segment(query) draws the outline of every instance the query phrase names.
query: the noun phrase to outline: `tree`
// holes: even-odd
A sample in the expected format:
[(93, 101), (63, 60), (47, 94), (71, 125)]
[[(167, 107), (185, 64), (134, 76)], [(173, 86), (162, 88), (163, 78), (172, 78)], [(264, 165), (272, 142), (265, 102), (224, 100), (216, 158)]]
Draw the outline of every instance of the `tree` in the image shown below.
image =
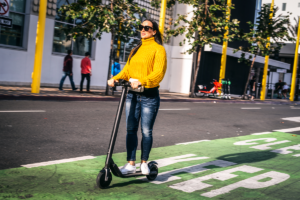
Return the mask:
[[(178, 15), (178, 17), (174, 23), (174, 29), (168, 28), (166, 32), (166, 39), (168, 39), (172, 36), (184, 35), (185, 39), (179, 44), (181, 46), (186, 43), (192, 47), (185, 52), (190, 54), (194, 53), (193, 58), (193, 75), (191, 83), (191, 93), (190, 97), (194, 97), (195, 87), (198, 74), (201, 56), (202, 48), (207, 44), (211, 45), (211, 43), (219, 43), (225, 41), (231, 41), (237, 36), (239, 23), (240, 22), (236, 19), (231, 20), (233, 21), (229, 21), (225, 18), (229, 15), (225, 12), (229, 9), (234, 9), (234, 5), (230, 5), (228, 6), (225, 0), (178, 0), (179, 3), (184, 3), (190, 5), (194, 8), (192, 12), (185, 15)], [(228, 30), (228, 38), (225, 40), (224, 35)], [(189, 14), (192, 14), (193, 16), (189, 21), (188, 17)], [(173, 1), (169, 1), (169, 6), (175, 3)]]
[(295, 18), (294, 17), (295, 25), (294, 26), (292, 25), (288, 27), (288, 31), (289, 30), (292, 37), (297, 38), (298, 30), (298, 25), (299, 23), (297, 19)]
[[(81, 19), (82, 23), (78, 24), (70, 29), (65, 29), (66, 34), (72, 36), (73, 39), (84, 36), (84, 37), (93, 39), (94, 40), (99, 39), (100, 41), (103, 32), (111, 33), (111, 44), (110, 55), (107, 80), (109, 79), (111, 68), (113, 53), (113, 48), (114, 38), (119, 36), (123, 40), (128, 40), (128, 37), (134, 35), (138, 29), (138, 25), (141, 23), (140, 18), (144, 15), (146, 11), (137, 6), (138, 5), (132, 1), (134, 0), (110, 0), (110, 4), (103, 4), (101, 0), (77, 0), (77, 2), (67, 5), (62, 6), (59, 11), (61, 15), (66, 16), (66, 19), (72, 18), (73, 19)], [(106, 96), (108, 93), (108, 85), (106, 85)]]
[[(288, 28), (290, 25), (289, 19), (289, 15), (284, 16), (280, 15), (276, 16), (277, 10), (278, 12), (278, 7), (274, 7), (272, 10), (267, 4), (263, 4), (261, 12), (260, 10), (256, 25), (249, 21), (248, 23), (250, 27), (250, 32), (246, 33), (239, 32), (240, 38), (245, 41), (249, 42), (249, 46), (245, 47), (241, 47), (237, 50), (233, 51), (235, 52), (242, 51), (241, 57), (239, 58), (238, 62), (243, 62), (251, 66), (250, 67), (243, 95), (244, 100), (245, 99), (251, 73), (251, 71), (254, 65), (257, 55), (266, 56), (275, 54), (279, 54), (279, 52), (285, 41), (294, 41), (294, 38), (290, 37), (288, 30)], [(274, 14), (272, 18), (270, 18), (270, 14)], [(245, 57), (248, 56), (248, 58)]]

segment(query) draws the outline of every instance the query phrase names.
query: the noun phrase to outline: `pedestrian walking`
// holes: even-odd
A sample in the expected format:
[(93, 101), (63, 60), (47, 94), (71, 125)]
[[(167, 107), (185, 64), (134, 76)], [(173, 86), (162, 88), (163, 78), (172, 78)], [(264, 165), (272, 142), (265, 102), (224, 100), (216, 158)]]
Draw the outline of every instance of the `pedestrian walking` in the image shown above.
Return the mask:
[(117, 75), (121, 70), (120, 69), (119, 58), (116, 58), (114, 63), (112, 64), (111, 71), (111, 77), (113, 77)]
[[(120, 69), (119, 58), (116, 58), (114, 63), (112, 64), (111, 71), (111, 78), (112, 78), (118, 74), (121, 70)], [(116, 91), (116, 87), (113, 87), (113, 90)]]
[(73, 66), (73, 60), (72, 56), (73, 52), (72, 50), (68, 50), (68, 55), (65, 56), (63, 66), (63, 74), (60, 82), (59, 89), (59, 90), (63, 90), (63, 85), (65, 80), (67, 76), (69, 77), (73, 92), (74, 91), (78, 89), (79, 88), (75, 88), (75, 85), (73, 79), (73, 74), (72, 70)]
[(257, 77), (253, 76), (249, 83), (248, 87), (249, 93), (248, 97), (249, 97), (251, 101), (254, 101), (255, 96), (256, 96), (255, 92), (256, 78)]
[[(135, 163), (136, 159), (136, 153), (138, 142), (137, 133), (139, 125), (139, 121), (141, 121), (142, 138), (141, 147), (141, 172), (148, 175), (150, 171), (147, 165), (147, 161), (152, 147), (153, 139), (152, 133), (153, 131), (153, 126), (157, 115), (160, 104), (159, 89), (158, 91), (159, 85), (165, 75), (167, 63), (166, 52), (163, 46), (160, 32), (158, 28), (158, 25), (154, 20), (146, 19), (139, 27), (141, 34), (141, 41), (131, 52), (125, 66), (121, 72), (108, 81), (109, 86), (114, 87), (114, 82), (118, 82), (119, 79), (123, 79), (131, 82), (132, 89), (128, 91), (126, 102), (126, 112), (127, 134), (126, 140), (127, 158), (128, 163), (125, 164), (121, 170), (122, 174), (135, 173), (136, 171)], [(140, 86), (140, 85), (146, 87), (143, 92), (132, 91)]]
[(90, 57), (90, 53), (88, 52), (85, 53), (85, 58), (82, 59), (81, 64), (81, 77), (80, 88), (80, 92), (83, 92), (83, 84), (85, 77), (87, 80), (87, 88), (86, 86), (87, 92), (90, 92), (90, 78), (92, 75), (91, 70), (92, 72)]
[(287, 97), (288, 89), (289, 91), (289, 86), (284, 82), (283, 88), (282, 89), (282, 93), (285, 99), (289, 99)]

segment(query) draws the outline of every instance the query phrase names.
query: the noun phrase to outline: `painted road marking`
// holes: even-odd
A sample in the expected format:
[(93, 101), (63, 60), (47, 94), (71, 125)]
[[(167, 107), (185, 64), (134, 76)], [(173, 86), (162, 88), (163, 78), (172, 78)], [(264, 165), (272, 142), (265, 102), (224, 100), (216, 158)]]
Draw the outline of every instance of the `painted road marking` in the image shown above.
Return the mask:
[(296, 128), (282, 129), (278, 130), (274, 130), (274, 131), (279, 132), (291, 133), (292, 132), (300, 131), (300, 127), (294, 127)]
[(207, 180), (214, 179), (223, 181), (239, 176), (231, 173), (242, 171), (240, 172), (253, 173), (263, 170), (263, 169), (255, 167), (245, 165), (243, 166), (237, 167), (232, 169), (224, 170), (226, 171), (219, 172), (205, 176), (186, 181), (169, 186), (171, 187), (171, 188), (179, 190), (190, 193), (195, 191), (204, 189), (212, 186), (212, 185), (205, 183), (202, 182)]
[(243, 107), (240, 109), (262, 109), (259, 107)]
[[(1, 185), (10, 186), (1, 188), (0, 198), (20, 198), (33, 193), (35, 199), (65, 199), (66, 189), (69, 197), (75, 199), (98, 199), (109, 200), (113, 198), (136, 199), (147, 198), (154, 193), (157, 199), (203, 199), (241, 199), (245, 198), (260, 199), (299, 199), (297, 193), (300, 186), (299, 178), (297, 174), (300, 155), (300, 137), (294, 137), (290, 134), (274, 132), (268, 135), (249, 135), (213, 140), (209, 142), (195, 143), (184, 146), (173, 145), (166, 147), (152, 148), (151, 159), (158, 162), (159, 172), (157, 179), (151, 182), (143, 184), (138, 183), (135, 178), (125, 179), (118, 178), (114, 176), (110, 187), (105, 190), (94, 189), (96, 177), (105, 162), (105, 155), (79, 162), (72, 162), (54, 166), (43, 166), (38, 168), (28, 169), (24, 167), (1, 170), (0, 177)], [(113, 154), (114, 160), (120, 162), (125, 159), (125, 152)], [(253, 146), (258, 146), (266, 143), (265, 148), (253, 149)], [(53, 188), (54, 192), (50, 193), (48, 188)], [(242, 145), (237, 148), (236, 143)], [(282, 142), (275, 145), (274, 142)], [(84, 192), (91, 190), (94, 192)], [(137, 154), (142, 153), (138, 150)]]
[[(233, 190), (238, 188), (257, 189), (264, 188), (279, 184), (280, 183), (290, 178), (290, 175), (283, 173), (272, 171), (266, 173), (237, 182), (226, 186), (219, 189), (213, 190), (209, 192), (200, 195), (207, 197), (211, 197), (210, 198), (223, 194), (229, 193)], [(265, 181), (261, 181), (264, 179), (268, 179), (266, 178), (271, 178), (271, 180)]]
[(250, 135), (260, 135), (269, 134), (273, 132), (262, 132), (260, 133), (254, 133)]
[(0, 112), (7, 113), (22, 112), (47, 112), (44, 110), (5, 110), (7, 111), (4, 110), (2, 111), (0, 111)]
[(93, 156), (84, 156), (82, 157), (73, 158), (58, 160), (51, 161), (36, 163), (32, 164), (20, 165), (23, 167), (30, 168), (44, 166), (58, 164), (77, 161), (91, 159), (97, 158)]
[(158, 109), (160, 110), (171, 111), (175, 110), (174, 111), (186, 110), (190, 110), (190, 108), (179, 108), (177, 109)]
[(300, 122), (300, 117), (291, 117), (287, 118), (281, 118), (284, 120), (296, 122)]
[[(195, 174), (201, 172), (207, 171), (211, 169), (204, 168), (208, 166), (226, 167), (234, 165), (238, 164), (237, 163), (221, 160), (214, 160), (216, 161), (206, 162), (208, 163), (199, 164), (191, 166), (173, 170), (161, 173), (159, 173), (157, 177), (154, 181), (150, 182), (156, 184), (161, 184), (181, 179), (180, 177), (176, 176), (174, 176), (174, 174), (183, 173), (181, 172)], [(141, 178), (137, 178), (144, 181), (148, 181), (148, 179), (143, 177)]]
[(195, 141), (183, 143), (177, 143), (174, 145), (184, 145), (197, 143), (207, 141), (211, 141), (209, 140), (198, 140), (200, 141)]

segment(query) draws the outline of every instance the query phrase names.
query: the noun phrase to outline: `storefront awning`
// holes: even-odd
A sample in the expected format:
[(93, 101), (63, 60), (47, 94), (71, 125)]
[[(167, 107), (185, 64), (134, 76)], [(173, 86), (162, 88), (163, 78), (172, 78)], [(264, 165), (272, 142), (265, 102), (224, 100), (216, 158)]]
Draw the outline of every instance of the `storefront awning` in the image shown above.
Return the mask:
[[(290, 64), (275, 60), (271, 59), (269, 59), (269, 66), (272, 66), (278, 68), (290, 70)], [(210, 45), (205, 45), (204, 51), (208, 52), (212, 52), (222, 54), (222, 45), (214, 44)], [(240, 58), (242, 53), (241, 51), (234, 53), (233, 54), (234, 49), (228, 47), (227, 50), (227, 56), (236, 57), (236, 58)], [(261, 56), (257, 56), (255, 62), (258, 63), (264, 64), (265, 60), (265, 58)], [(250, 54), (251, 53), (246, 53), (246, 56), (247, 58)]]

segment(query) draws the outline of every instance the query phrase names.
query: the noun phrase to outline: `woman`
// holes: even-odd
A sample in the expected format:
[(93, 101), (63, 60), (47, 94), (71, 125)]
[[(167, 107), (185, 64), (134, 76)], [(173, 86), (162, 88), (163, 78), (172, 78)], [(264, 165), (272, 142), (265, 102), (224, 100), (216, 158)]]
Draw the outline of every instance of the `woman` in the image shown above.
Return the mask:
[(162, 80), (166, 71), (167, 62), (165, 49), (162, 45), (162, 39), (156, 22), (150, 19), (147, 19), (138, 27), (141, 32), (141, 41), (131, 52), (129, 56), (128, 61), (123, 70), (107, 82), (109, 86), (114, 87), (114, 82), (118, 82), (119, 79), (123, 79), (131, 82), (131, 86), (134, 90), (141, 85), (145, 87), (144, 92), (140, 93), (139, 92), (129, 91), (126, 100), (126, 112), (127, 134), (126, 140), (127, 156), (127, 162), (121, 170), (122, 174), (135, 173), (136, 171), (135, 163), (136, 159), (136, 151), (138, 143), (137, 133), (140, 119), (141, 118), (142, 139), (141, 146), (141, 170), (143, 174), (147, 175), (150, 171), (147, 164), (153, 141), (152, 134), (153, 127), (160, 104), (160, 100), (158, 88), (159, 88), (159, 84)]

